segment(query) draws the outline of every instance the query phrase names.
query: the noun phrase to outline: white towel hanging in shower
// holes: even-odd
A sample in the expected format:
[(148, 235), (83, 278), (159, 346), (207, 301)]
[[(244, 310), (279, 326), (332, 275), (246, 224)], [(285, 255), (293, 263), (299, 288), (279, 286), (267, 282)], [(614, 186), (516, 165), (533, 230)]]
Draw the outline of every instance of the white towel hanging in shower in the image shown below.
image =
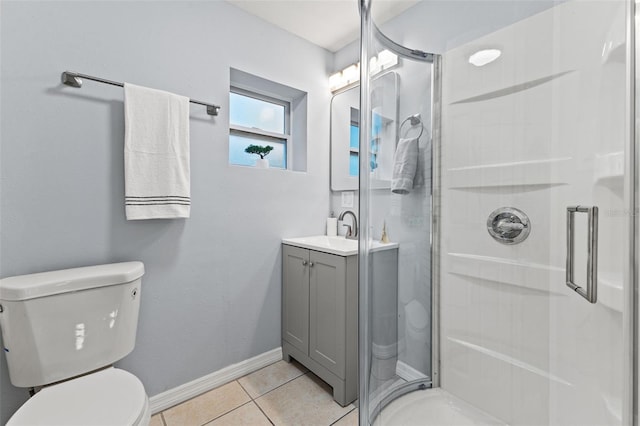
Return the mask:
[(414, 179), (416, 174), (418, 159), (418, 138), (399, 139), (394, 156), (393, 177), (392, 175), (391, 188), (392, 192), (399, 194), (408, 194), (414, 186)]

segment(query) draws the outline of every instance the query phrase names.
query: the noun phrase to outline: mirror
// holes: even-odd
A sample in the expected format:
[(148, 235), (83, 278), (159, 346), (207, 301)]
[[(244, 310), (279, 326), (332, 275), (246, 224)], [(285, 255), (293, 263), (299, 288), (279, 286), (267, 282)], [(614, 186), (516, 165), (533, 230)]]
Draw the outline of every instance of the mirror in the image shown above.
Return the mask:
[[(330, 132), (331, 154), (331, 191), (358, 190), (359, 157), (359, 85), (333, 95), (331, 102)], [(398, 112), (397, 103), (398, 77), (395, 72), (388, 72), (375, 78), (372, 82), (372, 104), (373, 108), (370, 168), (371, 178), (371, 187), (375, 189), (389, 188), (393, 169), (393, 158), (397, 142)]]

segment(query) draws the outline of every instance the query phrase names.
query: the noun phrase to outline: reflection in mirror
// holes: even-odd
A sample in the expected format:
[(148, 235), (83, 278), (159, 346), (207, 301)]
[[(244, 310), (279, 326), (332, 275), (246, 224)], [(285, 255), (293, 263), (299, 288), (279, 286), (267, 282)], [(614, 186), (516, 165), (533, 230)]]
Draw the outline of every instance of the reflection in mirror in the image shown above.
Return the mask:
[[(331, 102), (331, 189), (337, 191), (358, 189), (359, 157), (359, 85), (335, 94)], [(392, 173), (393, 157), (397, 141), (397, 130), (398, 126), (397, 113), (397, 102), (398, 78), (396, 72), (389, 72), (374, 78), (373, 84), (378, 106), (373, 109), (372, 124), (371, 156), (369, 162), (372, 181), (372, 188), (389, 188)]]
[(349, 176), (359, 176), (359, 109), (351, 107), (350, 110), (351, 121), (350, 126), (349, 151)]

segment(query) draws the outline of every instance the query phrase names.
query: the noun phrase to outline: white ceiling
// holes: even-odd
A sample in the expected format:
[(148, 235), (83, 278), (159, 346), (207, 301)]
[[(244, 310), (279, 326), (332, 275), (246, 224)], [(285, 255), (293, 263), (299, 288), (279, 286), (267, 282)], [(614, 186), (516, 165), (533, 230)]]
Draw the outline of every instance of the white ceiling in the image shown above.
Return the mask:
[[(332, 52), (335, 52), (358, 38), (359, 34), (360, 19), (358, 9), (359, 0), (225, 0), (228, 2), (285, 30), (301, 37)], [(396, 16), (420, 0), (376, 0), (372, 9), (374, 13), (376, 23), (380, 24)]]

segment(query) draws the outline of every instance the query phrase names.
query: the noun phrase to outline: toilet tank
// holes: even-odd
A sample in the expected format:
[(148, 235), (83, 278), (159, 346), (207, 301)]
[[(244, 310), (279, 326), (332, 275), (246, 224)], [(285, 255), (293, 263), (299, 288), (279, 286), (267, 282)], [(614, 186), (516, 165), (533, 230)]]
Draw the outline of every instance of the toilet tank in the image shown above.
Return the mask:
[(144, 273), (144, 265), (140, 262), (124, 262), (111, 264), (69, 269), (5, 278), (0, 280), (0, 328), (11, 381), (14, 386), (21, 387), (41, 386), (63, 380), (107, 366), (124, 357), (134, 349), (140, 300), (141, 278)]

